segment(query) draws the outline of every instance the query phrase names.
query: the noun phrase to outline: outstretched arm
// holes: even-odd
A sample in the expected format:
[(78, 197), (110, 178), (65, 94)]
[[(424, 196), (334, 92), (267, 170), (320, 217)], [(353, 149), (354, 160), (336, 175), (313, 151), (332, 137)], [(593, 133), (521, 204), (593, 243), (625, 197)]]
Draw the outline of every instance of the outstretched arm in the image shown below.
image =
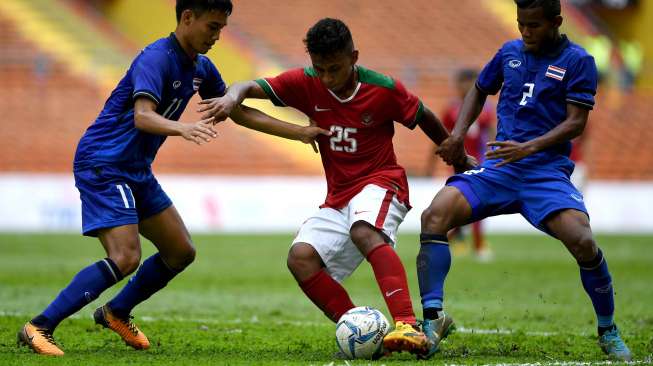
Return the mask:
[(146, 97), (140, 97), (136, 99), (134, 107), (134, 116), (135, 128), (152, 134), (170, 136), (181, 136), (187, 140), (192, 141), (199, 145), (209, 141), (218, 136), (212, 126), (215, 120), (211, 117), (192, 123), (182, 123), (167, 119), (156, 112), (156, 103), (152, 100)]
[(495, 146), (499, 148), (486, 153), (487, 159), (504, 159), (496, 165), (498, 167), (521, 159), (525, 157), (548, 148), (552, 146), (564, 143), (582, 134), (586, 124), (590, 110), (573, 104), (567, 104), (567, 118), (557, 126), (543, 135), (531, 140), (521, 143), (513, 141), (493, 141), (488, 143), (488, 146)]
[(465, 97), (454, 128), (450, 137), (439, 146), (436, 152), (439, 155), (449, 164), (459, 164), (464, 160), (466, 156), (464, 148), (464, 138), (471, 126), (480, 114), (487, 97), (487, 95), (474, 86), (470, 89)]
[(331, 132), (314, 126), (301, 126), (276, 119), (256, 109), (243, 105), (235, 107), (230, 114), (230, 118), (240, 125), (260, 132), (294, 140), (298, 140), (308, 144), (311, 144), (315, 152), (318, 152), (315, 140), (319, 135), (331, 136)]
[(255, 81), (246, 81), (232, 84), (227, 90), (224, 96), (217, 98), (206, 99), (199, 102), (201, 106), (198, 112), (203, 113), (202, 118), (204, 119), (214, 117), (217, 121), (221, 121), (230, 116), (235, 106), (240, 105), (245, 98), (269, 99), (268, 95), (265, 92)]
[[(418, 122), (419, 126), (432, 141), (439, 146), (447, 140), (450, 136), (446, 128), (430, 109), (424, 107), (424, 111), (421, 118)], [(472, 157), (467, 157), (463, 149), (464, 158), (452, 163), (446, 162), (453, 166), (456, 172), (464, 171), (477, 165), (476, 160)]]

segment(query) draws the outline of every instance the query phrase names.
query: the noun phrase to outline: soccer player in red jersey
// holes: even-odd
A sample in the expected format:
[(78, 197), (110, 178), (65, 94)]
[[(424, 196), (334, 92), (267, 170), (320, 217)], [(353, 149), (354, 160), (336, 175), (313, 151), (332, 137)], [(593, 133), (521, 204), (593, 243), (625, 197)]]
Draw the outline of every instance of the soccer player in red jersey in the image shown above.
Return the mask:
[[(370, 263), (383, 296), (396, 325), (384, 339), (385, 352), (406, 351), (419, 355), (427, 354), (432, 344), (417, 326), (403, 264), (394, 250), (396, 230), (410, 208), (405, 170), (396, 161), (392, 141), (396, 121), (411, 129), (419, 126), (436, 145), (448, 137), (448, 132), (432, 112), (397, 80), (357, 65), (358, 54), (347, 26), (341, 20), (324, 18), (309, 29), (304, 41), (313, 67), (293, 69), (274, 77), (233, 84), (224, 97), (206, 101), (205, 115), (223, 118), (247, 97), (270, 99), (276, 106), (291, 106), (306, 114), (319, 127), (331, 131), (331, 136), (322, 136), (317, 139), (326, 176), (328, 192), (325, 202), (316, 213), (304, 222), (292, 244), (287, 259), (288, 267), (305, 294), (334, 322), (347, 311), (355, 307), (341, 282), (351, 274), (365, 258)], [(472, 162), (471, 157), (464, 165)]]
[[(465, 137), (464, 146), (467, 153), (475, 158), (481, 163), (484, 159), (485, 150), (486, 143), (492, 140), (495, 134), (495, 127), (493, 113), (492, 109), (486, 104), (479, 115), (476, 121), (468, 131)], [(456, 97), (448, 103), (442, 115), (442, 121), (446, 128), (451, 132), (455, 126), (456, 121), (464, 98), (467, 93), (475, 84), (478, 75), (478, 71), (473, 69), (460, 69), (455, 76), (455, 81)], [(469, 225), (472, 227), (472, 234), (474, 255), (481, 261), (486, 261), (492, 259), (492, 254), (484, 239), (483, 230), (481, 221), (477, 221)], [(428, 172), (432, 172), (437, 156), (434, 149), (432, 154), (429, 157)], [(449, 237), (451, 241), (462, 235), (462, 227), (450, 231)]]

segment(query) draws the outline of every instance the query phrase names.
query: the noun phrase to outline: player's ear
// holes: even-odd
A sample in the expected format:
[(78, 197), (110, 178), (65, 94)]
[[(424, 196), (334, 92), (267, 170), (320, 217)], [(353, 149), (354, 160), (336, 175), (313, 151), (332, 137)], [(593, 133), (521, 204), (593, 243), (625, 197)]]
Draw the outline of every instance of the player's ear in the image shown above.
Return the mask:
[(194, 17), (194, 13), (192, 9), (186, 9), (182, 12), (181, 17), (181, 22), (183, 22), (187, 26), (191, 24)]
[(557, 15), (553, 20), (554, 25), (557, 29), (558, 28), (562, 25), (563, 21), (563, 17), (561, 15)]
[(356, 64), (358, 60), (359, 52), (358, 50), (353, 50), (352, 53), (352, 66)]

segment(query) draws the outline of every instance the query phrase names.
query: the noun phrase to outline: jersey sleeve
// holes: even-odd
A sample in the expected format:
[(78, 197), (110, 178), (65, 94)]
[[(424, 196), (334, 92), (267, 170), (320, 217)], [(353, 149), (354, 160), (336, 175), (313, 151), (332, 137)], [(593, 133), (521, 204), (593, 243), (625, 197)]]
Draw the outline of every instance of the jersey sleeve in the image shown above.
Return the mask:
[(424, 107), (420, 99), (416, 96), (408, 91), (400, 81), (395, 79), (394, 82), (394, 92), (393, 96), (396, 107), (396, 114), (394, 120), (402, 124), (410, 129), (414, 129), (422, 117), (424, 111)]
[(307, 114), (310, 114), (308, 86), (309, 77), (305, 75), (303, 69), (295, 69), (284, 72), (275, 77), (254, 80), (265, 92), (274, 105), (279, 106), (288, 106), (293, 107)]
[(168, 73), (168, 59), (166, 54), (162, 52), (146, 49), (137, 57), (132, 66), (132, 73), (131, 75), (133, 88), (133, 99), (143, 96), (152, 100), (158, 105), (160, 102), (165, 78)]
[(482, 92), (490, 95), (494, 95), (500, 90), (504, 80), (503, 69), (503, 55), (501, 48), (495, 55), (489, 63), (485, 65), (478, 78), (475, 86)]
[(224, 95), (226, 89), (226, 85), (219, 72), (213, 63), (207, 58), (206, 59), (205, 67), (206, 73), (206, 80), (201, 83), (198, 92), (202, 99), (220, 97)]
[(566, 99), (567, 103), (574, 104), (592, 110), (595, 102), (594, 97), (596, 93), (598, 77), (595, 63), (593, 56), (587, 55), (579, 59), (567, 83), (566, 90)]

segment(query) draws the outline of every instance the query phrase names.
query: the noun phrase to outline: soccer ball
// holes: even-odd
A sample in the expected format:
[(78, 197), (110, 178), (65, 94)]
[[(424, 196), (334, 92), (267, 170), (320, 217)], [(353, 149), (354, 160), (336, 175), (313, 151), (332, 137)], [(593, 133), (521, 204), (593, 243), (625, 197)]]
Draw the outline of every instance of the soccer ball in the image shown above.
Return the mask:
[(383, 339), (388, 332), (390, 326), (388, 321), (384, 315), (377, 309), (365, 306), (366, 307), (358, 307), (348, 310), (338, 321), (336, 327), (336, 342), (341, 352), (350, 359), (373, 359), (381, 356)]

